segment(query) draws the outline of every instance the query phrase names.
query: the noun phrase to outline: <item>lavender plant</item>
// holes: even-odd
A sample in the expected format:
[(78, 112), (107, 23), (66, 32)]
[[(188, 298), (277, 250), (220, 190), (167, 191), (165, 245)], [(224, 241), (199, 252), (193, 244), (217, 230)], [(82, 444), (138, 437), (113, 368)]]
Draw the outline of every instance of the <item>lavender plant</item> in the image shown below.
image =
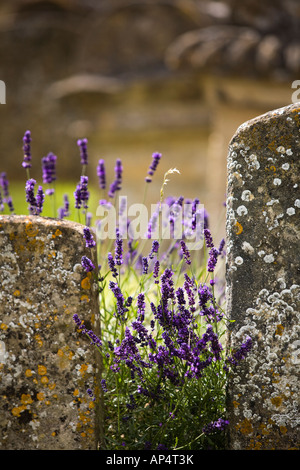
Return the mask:
[[(88, 337), (101, 356), (103, 365), (100, 399), (104, 408), (105, 424), (104, 442), (101, 442), (101, 449), (145, 450), (198, 449), (224, 449), (224, 431), (229, 424), (226, 418), (225, 389), (228, 376), (252, 348), (252, 340), (248, 336), (237, 351), (227, 351), (225, 346), (226, 320), (224, 310), (224, 238), (216, 248), (209, 225), (209, 218), (197, 199), (185, 201), (190, 209), (181, 238), (176, 237), (176, 225), (185, 198), (163, 197), (168, 175), (180, 172), (174, 168), (165, 173), (156, 212), (150, 220), (145, 240), (137, 240), (131, 236), (124, 238), (123, 227), (117, 226), (114, 240), (97, 239), (88, 211), (90, 194), (86, 172), (88, 165), (87, 138), (77, 141), (80, 151), (82, 173), (74, 192), (73, 205), (66, 194), (58, 213), (60, 218), (70, 216), (73, 208), (78, 220), (84, 223), (83, 242), (88, 247), (97, 248), (99, 266), (95, 266), (89, 258), (82, 256), (81, 263), (83, 270), (94, 275), (99, 285), (100, 312), (102, 336), (98, 338), (92, 330), (88, 329), (76, 314), (73, 318), (76, 329)], [(53, 196), (53, 189), (44, 191), (40, 185), (35, 193), (36, 180), (30, 178), (31, 158), (31, 134), (28, 130), (23, 138), (24, 162), (27, 177), (25, 190), (29, 213), (36, 216), (42, 214), (45, 197)], [(98, 204), (112, 207), (116, 202), (116, 194), (121, 188), (123, 177), (122, 161), (118, 159), (115, 166), (115, 178), (109, 187), (105, 199), (106, 183), (105, 161), (100, 159), (97, 168), (101, 198)], [(49, 185), (56, 180), (56, 157), (51, 153), (42, 159), (43, 183)], [(203, 249), (191, 251), (187, 242), (196, 230), (200, 214), (202, 219)], [(161, 160), (162, 154), (155, 152), (145, 178), (145, 195)], [(2, 173), (0, 180), (0, 210), (5, 202), (12, 207), (6, 174)], [(162, 219), (162, 202), (169, 208), (167, 221)], [(166, 241), (162, 236), (167, 225), (172, 236)], [(86, 393), (93, 399), (93, 391), (89, 386)], [(153, 233), (158, 233), (158, 238), (153, 238)], [(120, 203), (119, 214), (123, 211)]]

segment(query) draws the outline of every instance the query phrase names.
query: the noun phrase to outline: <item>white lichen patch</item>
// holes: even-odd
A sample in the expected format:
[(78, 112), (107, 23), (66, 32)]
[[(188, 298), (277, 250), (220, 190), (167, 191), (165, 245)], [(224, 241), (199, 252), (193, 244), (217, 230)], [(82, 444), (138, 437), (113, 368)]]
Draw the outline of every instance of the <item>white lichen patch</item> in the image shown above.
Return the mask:
[(263, 259), (264, 259), (265, 263), (271, 263), (275, 261), (274, 255), (272, 254), (268, 254), (270, 255), (265, 255)]
[(248, 209), (243, 205), (239, 206), (236, 210), (237, 214), (240, 216), (242, 216), (248, 214)]
[(293, 207), (289, 207), (286, 212), (288, 212), (286, 213), (290, 216), (294, 215), (296, 211), (295, 210)]
[(251, 245), (250, 243), (245, 241), (245, 242), (242, 243), (242, 250), (249, 254), (253, 254), (254, 253), (254, 249)]

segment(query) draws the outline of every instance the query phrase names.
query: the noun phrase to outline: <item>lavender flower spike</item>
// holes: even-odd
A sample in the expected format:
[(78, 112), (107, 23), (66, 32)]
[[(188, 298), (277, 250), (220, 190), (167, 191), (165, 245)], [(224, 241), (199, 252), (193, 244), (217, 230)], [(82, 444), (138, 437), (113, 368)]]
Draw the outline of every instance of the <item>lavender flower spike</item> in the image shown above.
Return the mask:
[(55, 181), (56, 179), (56, 163), (57, 157), (51, 151), (48, 155), (42, 158), (43, 183), (48, 184), (49, 184)]
[(190, 255), (189, 251), (186, 246), (185, 242), (182, 239), (181, 241), (181, 250), (183, 255), (186, 262), (186, 264), (190, 265), (191, 263)]
[(81, 260), (81, 264), (83, 268), (84, 268), (86, 272), (90, 272), (94, 270), (95, 268), (94, 264), (92, 262), (88, 257), (84, 256), (83, 256)]
[(88, 142), (86, 138), (82, 139), (77, 140), (77, 144), (80, 148), (81, 164), (84, 166), (88, 165), (88, 159), (87, 146), (87, 142)]
[(91, 248), (96, 246), (96, 243), (91, 232), (91, 231), (89, 227), (84, 227), (83, 232), (84, 232), (83, 235), (86, 242), (86, 247), (87, 247)]
[(101, 189), (105, 189), (106, 187), (106, 177), (104, 160), (102, 159), (100, 159), (98, 163), (97, 170), (97, 175), (99, 179), (99, 185)]
[(116, 191), (119, 191), (121, 188), (122, 178), (123, 168), (122, 163), (120, 159), (117, 159), (115, 169), (115, 181), (110, 185), (110, 189), (108, 195), (110, 196), (108, 197), (113, 197)]
[(42, 212), (43, 208), (43, 205), (45, 197), (42, 186), (39, 186), (37, 191), (36, 202), (36, 215), (38, 215)]
[(153, 159), (151, 164), (147, 173), (148, 175), (145, 179), (146, 182), (149, 183), (152, 181), (152, 177), (157, 168), (158, 165), (162, 155), (161, 154), (156, 152), (157, 153), (153, 153), (152, 158)]
[(82, 205), (86, 210), (88, 207), (89, 194), (88, 187), (88, 177), (86, 176), (81, 176), (80, 181), (80, 183), (78, 184), (74, 193), (75, 201), (75, 208), (80, 209)]
[(31, 148), (30, 144), (31, 140), (31, 133), (29, 130), (25, 132), (23, 139), (23, 146), (24, 160), (22, 164), (23, 168), (27, 169), (31, 168)]

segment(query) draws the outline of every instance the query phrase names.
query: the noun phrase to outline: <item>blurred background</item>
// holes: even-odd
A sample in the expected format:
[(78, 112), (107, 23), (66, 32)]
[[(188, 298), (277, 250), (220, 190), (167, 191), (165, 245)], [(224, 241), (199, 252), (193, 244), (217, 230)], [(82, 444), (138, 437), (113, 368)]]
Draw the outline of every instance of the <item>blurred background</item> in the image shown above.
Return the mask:
[(182, 175), (174, 175), (166, 188), (166, 195), (198, 197), (210, 214), (213, 227), (223, 230), (224, 206), (226, 195), (226, 160), (228, 145), (238, 126), (247, 120), (273, 109), (291, 104), (292, 81), (300, 78), (300, 0), (294, 0), (67, 0), (2, 0), (0, 6), (0, 79), (6, 83), (6, 104), (0, 106), (0, 172), (5, 171), (10, 181), (11, 193), (17, 206), (20, 197), (16, 190), (20, 186), (23, 199), (25, 176), (23, 168), (22, 138), (27, 129), (31, 130), (33, 166), (30, 175), (41, 182), (40, 159), (51, 151), (58, 156), (57, 170), (58, 180), (64, 189), (75, 190), (81, 171), (77, 139), (86, 137), (88, 141), (89, 162), (88, 175), (98, 198), (96, 166), (100, 157), (106, 160), (108, 183), (114, 178), (114, 165), (117, 158), (122, 158), (124, 169), (123, 194), (127, 195), (129, 202), (142, 202), (144, 181), (153, 151), (161, 152), (163, 157), (153, 181), (148, 202), (158, 201), (164, 172), (176, 166)]

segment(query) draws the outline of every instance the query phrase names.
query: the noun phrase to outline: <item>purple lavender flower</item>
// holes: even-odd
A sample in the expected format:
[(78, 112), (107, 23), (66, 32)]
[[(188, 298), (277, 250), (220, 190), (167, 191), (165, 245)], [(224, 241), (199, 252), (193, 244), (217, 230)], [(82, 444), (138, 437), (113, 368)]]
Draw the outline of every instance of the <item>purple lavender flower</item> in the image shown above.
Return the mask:
[(123, 264), (123, 242), (122, 237), (121, 239), (118, 231), (117, 232), (115, 246), (115, 261), (116, 265), (120, 265), (119, 266)]
[(83, 235), (86, 242), (86, 247), (92, 248), (96, 246), (96, 242), (95, 241), (92, 233), (89, 227), (88, 228), (87, 226), (83, 228)]
[(84, 256), (83, 256), (81, 260), (81, 265), (82, 265), (86, 272), (90, 272), (94, 270), (95, 268), (94, 264), (92, 262), (88, 257)]
[(143, 274), (147, 274), (148, 272), (148, 261), (147, 257), (142, 257), (142, 270)]
[(56, 180), (56, 164), (57, 156), (50, 152), (48, 155), (42, 158), (42, 162), (43, 180), (44, 184), (50, 184)]
[(87, 146), (87, 142), (88, 142), (86, 138), (82, 139), (80, 139), (77, 141), (77, 145), (78, 145), (80, 149), (81, 163), (84, 166), (88, 165), (88, 159)]
[(39, 215), (42, 211), (44, 199), (44, 195), (43, 190), (41, 186), (39, 186), (37, 193), (37, 197), (35, 197), (34, 191), (36, 183), (36, 180), (32, 179), (28, 179), (26, 183), (25, 189), (26, 193), (26, 202), (29, 203), (28, 209), (31, 214), (34, 215)]
[(0, 175), (0, 186), (1, 186), (3, 190), (3, 194), (4, 198), (9, 196), (9, 183), (7, 178), (7, 174), (4, 172), (3, 171)]
[(110, 198), (114, 197), (115, 192), (120, 190), (121, 189), (122, 177), (123, 170), (122, 161), (119, 159), (116, 160), (115, 173), (115, 178), (114, 182), (110, 185), (109, 193), (108, 194)]
[(88, 330), (85, 325), (83, 321), (79, 318), (78, 314), (74, 314), (73, 317), (73, 319), (78, 329), (81, 330), (82, 333), (88, 336), (91, 341), (91, 344), (100, 347), (102, 346), (102, 342), (99, 338), (93, 331), (94, 330)]
[(105, 189), (106, 187), (106, 179), (105, 164), (103, 159), (100, 159), (98, 163), (97, 170), (97, 175), (99, 179), (99, 185), (101, 189)]
[(221, 241), (218, 249), (219, 255), (224, 256), (224, 248), (225, 244), (225, 240), (224, 237)]
[(92, 400), (93, 401), (95, 401), (95, 399), (92, 389), (88, 388), (87, 391), (87, 393)]
[(252, 338), (248, 336), (247, 337), (245, 341), (240, 347), (240, 348), (235, 351), (232, 356), (228, 356), (225, 361), (230, 363), (234, 366), (238, 365), (243, 359), (245, 359), (248, 353), (252, 348), (253, 345)]
[(162, 155), (161, 154), (156, 152), (157, 153), (153, 153), (152, 157), (152, 161), (148, 171), (147, 173), (148, 175), (145, 179), (146, 182), (149, 183), (152, 181), (152, 177), (157, 168), (158, 165)]
[(3, 199), (1, 199), (0, 204), (1, 208), (2, 207), (2, 211), (4, 208), (3, 203), (5, 203), (8, 205), (10, 212), (14, 212), (14, 208), (12, 199), (9, 193), (9, 182), (7, 176), (8, 175), (4, 172), (2, 172), (0, 176), (0, 187), (2, 187), (3, 193)]
[(207, 228), (205, 229), (204, 230), (204, 235), (206, 243), (207, 248), (213, 248), (214, 246), (213, 241), (210, 230)]
[(78, 184), (74, 193), (75, 201), (75, 208), (79, 209), (82, 207), (86, 209), (88, 208), (89, 193), (88, 188), (88, 177), (86, 176), (81, 176), (80, 181), (80, 183)]
[(195, 285), (194, 281), (185, 273), (184, 276), (185, 277), (184, 288), (187, 294), (189, 306), (191, 312), (195, 312), (196, 308), (195, 307), (195, 297), (194, 293)]
[(42, 186), (39, 186), (37, 191), (36, 200), (36, 215), (38, 215), (42, 212), (43, 208), (43, 205), (45, 197)]
[(158, 284), (159, 282), (158, 278), (160, 266), (160, 264), (159, 260), (156, 260), (155, 264), (154, 265), (153, 272), (153, 276), (155, 279), (155, 283)]
[(181, 242), (181, 250), (183, 255), (186, 262), (186, 264), (190, 265), (191, 264), (190, 253), (186, 246), (185, 242), (182, 239)]
[(23, 168), (27, 169), (31, 168), (31, 145), (30, 147), (31, 139), (31, 134), (29, 130), (25, 132), (23, 139), (23, 146), (24, 160), (22, 164)]
[(138, 321), (142, 321), (141, 322), (144, 320), (145, 310), (146, 305), (145, 302), (145, 297), (144, 293), (140, 293), (138, 296), (137, 301), (138, 317)]
[(217, 421), (213, 421), (203, 427), (202, 431), (206, 434), (210, 434), (215, 432), (218, 431), (224, 431), (227, 426), (229, 425), (229, 421), (221, 418), (220, 417)]
[(108, 264), (109, 268), (112, 273), (113, 277), (117, 277), (118, 275), (117, 269), (116, 268), (114, 259), (111, 253), (108, 253)]
[(216, 265), (219, 253), (218, 249), (217, 249), (214, 247), (210, 249), (208, 263), (207, 268), (208, 272), (214, 272)]
[(3, 200), (1, 190), (0, 191), (0, 211), (3, 212), (4, 208)]
[(106, 381), (107, 380), (103, 379), (101, 381), (101, 385), (104, 392), (107, 392), (108, 391)]
[(159, 242), (156, 240), (154, 240), (152, 244), (152, 246), (151, 251), (149, 255), (149, 259), (153, 259), (154, 257), (155, 252), (157, 255), (159, 247)]

